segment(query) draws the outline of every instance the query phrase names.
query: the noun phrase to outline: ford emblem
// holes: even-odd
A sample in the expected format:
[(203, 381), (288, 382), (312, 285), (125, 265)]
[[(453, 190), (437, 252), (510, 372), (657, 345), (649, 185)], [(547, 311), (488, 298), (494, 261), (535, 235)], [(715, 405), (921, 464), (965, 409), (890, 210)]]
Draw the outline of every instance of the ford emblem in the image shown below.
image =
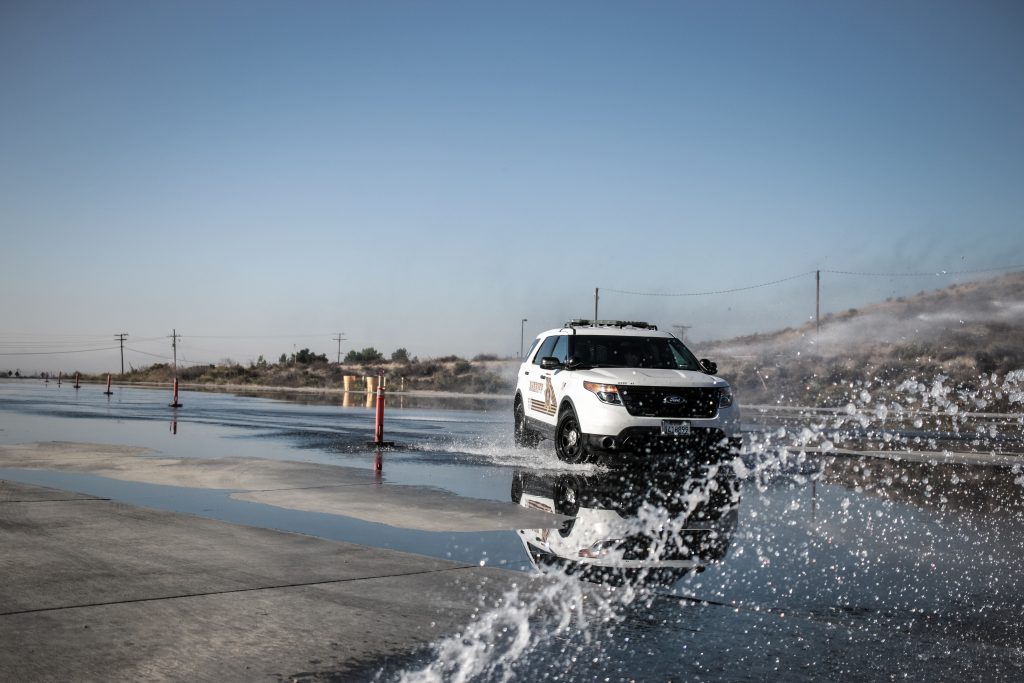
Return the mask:
[(663, 402), (665, 404), (677, 405), (683, 403), (683, 398), (677, 395), (671, 395), (664, 397)]

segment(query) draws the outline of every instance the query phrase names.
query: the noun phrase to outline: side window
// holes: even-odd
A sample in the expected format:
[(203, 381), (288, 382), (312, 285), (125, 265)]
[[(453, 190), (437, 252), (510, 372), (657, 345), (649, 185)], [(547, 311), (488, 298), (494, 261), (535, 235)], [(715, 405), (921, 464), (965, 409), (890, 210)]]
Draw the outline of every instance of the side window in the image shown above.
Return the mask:
[(535, 338), (532, 343), (524, 358), (530, 358), (533, 352), (537, 347), (540, 342), (540, 338)]
[(568, 356), (568, 336), (562, 335), (557, 337), (557, 340), (552, 351), (548, 354), (557, 358), (564, 364), (567, 360)]
[(556, 334), (546, 338), (541, 345), (533, 360), (533, 364), (539, 366), (542, 358), (552, 355), (552, 350), (559, 338)]

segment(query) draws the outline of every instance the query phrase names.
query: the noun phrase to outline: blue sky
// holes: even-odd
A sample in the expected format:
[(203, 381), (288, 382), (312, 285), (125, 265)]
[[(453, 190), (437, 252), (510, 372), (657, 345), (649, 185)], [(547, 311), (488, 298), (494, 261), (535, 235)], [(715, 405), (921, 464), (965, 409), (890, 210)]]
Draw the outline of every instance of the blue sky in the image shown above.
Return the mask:
[[(128, 331), (130, 347), (166, 356), (172, 327), (183, 333), (182, 356), (194, 361), (249, 360), (305, 347), (334, 356), (333, 333), (345, 332), (343, 349), (407, 347), (413, 355), (516, 353), (524, 316), (527, 337), (572, 317), (592, 315), (594, 288), (680, 294), (738, 288), (819, 269), (890, 273), (979, 270), (1024, 263), (1024, 9), (1014, 2), (513, 2), (11, 2), (0, 5), (0, 287), (0, 352), (74, 350)], [(777, 285), (724, 295), (669, 297), (602, 294), (600, 316), (688, 324), (696, 342), (799, 324), (814, 314), (814, 278), (808, 276)], [(824, 275), (822, 309), (839, 310), (979, 276), (881, 277)], [(0, 367), (106, 370), (119, 362), (116, 353), (0, 357)]]

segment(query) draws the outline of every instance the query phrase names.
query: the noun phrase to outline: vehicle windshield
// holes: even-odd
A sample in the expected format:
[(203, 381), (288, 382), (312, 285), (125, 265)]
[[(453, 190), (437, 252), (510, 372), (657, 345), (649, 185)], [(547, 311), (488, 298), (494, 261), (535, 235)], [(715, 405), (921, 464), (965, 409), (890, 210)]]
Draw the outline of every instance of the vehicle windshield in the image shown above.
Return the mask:
[(616, 367), (691, 370), (701, 370), (700, 366), (694, 355), (687, 349), (683, 343), (673, 337), (643, 337), (600, 335), (582, 335), (578, 334), (573, 337), (574, 347), (571, 353), (582, 367)]

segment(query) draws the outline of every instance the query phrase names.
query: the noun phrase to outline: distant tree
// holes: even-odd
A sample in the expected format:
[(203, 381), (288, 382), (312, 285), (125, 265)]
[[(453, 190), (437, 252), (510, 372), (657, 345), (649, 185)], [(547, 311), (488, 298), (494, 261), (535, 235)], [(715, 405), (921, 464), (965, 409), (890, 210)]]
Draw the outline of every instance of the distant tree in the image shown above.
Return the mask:
[(281, 365), (286, 365), (288, 362), (288, 358), (286, 354), (282, 353), (279, 359), (278, 363)]
[(268, 363), (262, 354), (259, 355), (255, 365), (260, 368), (267, 368)]
[(384, 355), (372, 347), (367, 347), (360, 351), (351, 350), (345, 357), (345, 362), (350, 363), (371, 363), (384, 361)]
[(306, 365), (318, 362), (322, 362), (326, 363), (328, 360), (326, 354), (316, 354), (312, 352), (307, 348), (304, 348), (296, 353), (293, 357), (294, 362)]
[(9, 370), (8, 370), (7, 374), (9, 378), (10, 377), (13, 376), (13, 372)]
[(407, 349), (403, 347), (395, 350), (391, 355), (391, 361), (399, 363), (409, 363), (410, 361)]
[(14, 374), (15, 377), (20, 377), (20, 369), (18, 370), (16, 370)]

